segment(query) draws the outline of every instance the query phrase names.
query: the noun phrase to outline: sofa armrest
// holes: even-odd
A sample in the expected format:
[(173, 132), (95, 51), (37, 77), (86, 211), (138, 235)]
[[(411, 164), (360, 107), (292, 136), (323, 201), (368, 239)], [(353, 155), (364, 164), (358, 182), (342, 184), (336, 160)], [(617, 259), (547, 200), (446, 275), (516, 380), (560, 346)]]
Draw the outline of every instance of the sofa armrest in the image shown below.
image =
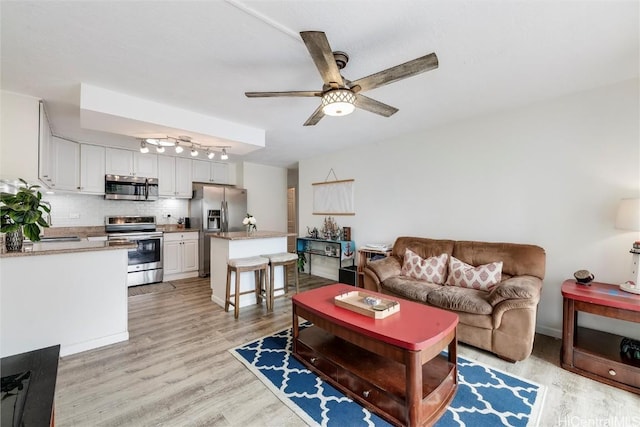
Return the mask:
[(535, 305), (539, 300), (542, 287), (542, 280), (534, 276), (522, 275), (524, 276), (516, 276), (502, 282), (491, 291), (487, 301), (494, 307), (498, 304), (506, 300), (529, 300)]
[(382, 282), (390, 277), (397, 276), (401, 274), (401, 264), (399, 260), (394, 256), (390, 256), (384, 258), (369, 262), (364, 269), (365, 273), (368, 270), (373, 277), (377, 277), (378, 281)]

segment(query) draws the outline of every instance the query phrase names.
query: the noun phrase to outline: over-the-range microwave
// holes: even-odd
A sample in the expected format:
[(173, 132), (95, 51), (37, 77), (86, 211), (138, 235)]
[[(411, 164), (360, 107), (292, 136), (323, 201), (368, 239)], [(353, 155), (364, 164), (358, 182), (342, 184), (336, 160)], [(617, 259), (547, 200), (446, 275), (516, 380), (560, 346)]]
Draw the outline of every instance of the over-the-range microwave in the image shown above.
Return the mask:
[(115, 175), (107, 174), (105, 177), (105, 199), (118, 200), (126, 200), (149, 201), (158, 200), (158, 179), (134, 176)]

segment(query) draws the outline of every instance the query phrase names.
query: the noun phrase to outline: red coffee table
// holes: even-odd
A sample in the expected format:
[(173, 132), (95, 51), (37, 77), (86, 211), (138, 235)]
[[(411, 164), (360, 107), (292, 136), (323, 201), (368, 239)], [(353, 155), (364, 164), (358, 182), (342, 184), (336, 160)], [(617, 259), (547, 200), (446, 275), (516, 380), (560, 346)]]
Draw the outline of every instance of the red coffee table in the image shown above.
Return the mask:
[[(456, 314), (407, 300), (396, 298), (400, 305), (400, 311), (382, 319), (375, 319), (335, 305), (333, 297), (356, 290), (352, 285), (334, 284), (298, 294), (292, 297), (293, 309), (293, 355), (304, 365), (350, 397), (395, 425), (431, 425), (439, 419), (453, 398), (457, 388), (457, 349), (456, 328), (459, 319)], [(305, 328), (299, 327), (299, 316), (311, 322), (313, 326)], [(371, 295), (389, 299), (389, 296), (367, 291)], [(448, 348), (448, 355), (444, 356), (439, 353)]]

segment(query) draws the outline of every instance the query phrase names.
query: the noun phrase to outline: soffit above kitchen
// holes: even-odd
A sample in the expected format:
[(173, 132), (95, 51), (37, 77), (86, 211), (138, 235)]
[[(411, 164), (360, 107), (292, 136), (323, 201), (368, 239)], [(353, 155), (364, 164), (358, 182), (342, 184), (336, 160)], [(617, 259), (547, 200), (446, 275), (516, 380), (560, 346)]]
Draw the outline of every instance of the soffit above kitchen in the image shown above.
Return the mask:
[(244, 155), (265, 147), (265, 131), (225, 120), (146, 100), (83, 83), (80, 90), (80, 122), (82, 128), (122, 135), (129, 135), (138, 138), (179, 138), (186, 135), (201, 148), (224, 147), (235, 155)]
[[(108, 132), (84, 127), (105, 127), (80, 116), (80, 87), (83, 83), (164, 106), (264, 131), (265, 147), (233, 158), (273, 166), (294, 166), (299, 159), (321, 156), (348, 147), (377, 142), (387, 143), (400, 135), (413, 133), (586, 90), (638, 78), (639, 50), (639, 3), (634, 1), (427, 1), (423, 0), (327, 1), (129, 1), (32, 1), (0, 2), (1, 89), (44, 99), (54, 133), (77, 141), (136, 146), (135, 138), (121, 139), (131, 123), (114, 123)], [(400, 109), (388, 119), (359, 109), (347, 117), (327, 117), (315, 126), (301, 126), (318, 105), (318, 98), (292, 98), (248, 99), (243, 94), (248, 91), (321, 90), (321, 78), (298, 32), (315, 30), (325, 32), (332, 49), (347, 52), (350, 58), (341, 75), (352, 81), (432, 52), (438, 54), (439, 68), (368, 92), (367, 96)], [(165, 134), (173, 126), (140, 119), (150, 130)]]

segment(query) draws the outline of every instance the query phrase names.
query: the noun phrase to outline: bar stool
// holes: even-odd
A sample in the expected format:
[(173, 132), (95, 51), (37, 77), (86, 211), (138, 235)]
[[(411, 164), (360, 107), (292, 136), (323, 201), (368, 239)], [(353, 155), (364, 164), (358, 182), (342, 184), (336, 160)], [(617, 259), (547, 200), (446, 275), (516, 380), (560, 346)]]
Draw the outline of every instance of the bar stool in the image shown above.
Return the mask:
[[(239, 297), (244, 294), (255, 293), (256, 297), (256, 304), (262, 303), (263, 291), (267, 306), (269, 309), (269, 295), (266, 289), (268, 271), (269, 259), (261, 256), (252, 257), (229, 259), (227, 265), (226, 295), (225, 296), (225, 312), (229, 312), (229, 305), (234, 305), (234, 316), (237, 320), (239, 313)], [(255, 286), (254, 290), (240, 292), (240, 277), (242, 272), (251, 272), (253, 271), (255, 275)], [(231, 275), (233, 271), (235, 274), (235, 293), (231, 296)], [(233, 296), (233, 301), (230, 300)]]
[[(269, 259), (270, 272), (269, 281), (267, 309), (271, 312), (273, 310), (274, 300), (274, 294), (276, 290), (284, 290), (286, 295), (288, 292), (288, 275), (287, 266), (294, 265), (295, 282), (296, 292), (297, 294), (299, 291), (299, 282), (297, 266), (298, 255), (296, 253), (282, 252), (284, 253), (265, 254), (261, 256)], [(282, 288), (274, 289), (274, 285), (275, 267), (282, 266), (284, 270), (284, 284)]]

